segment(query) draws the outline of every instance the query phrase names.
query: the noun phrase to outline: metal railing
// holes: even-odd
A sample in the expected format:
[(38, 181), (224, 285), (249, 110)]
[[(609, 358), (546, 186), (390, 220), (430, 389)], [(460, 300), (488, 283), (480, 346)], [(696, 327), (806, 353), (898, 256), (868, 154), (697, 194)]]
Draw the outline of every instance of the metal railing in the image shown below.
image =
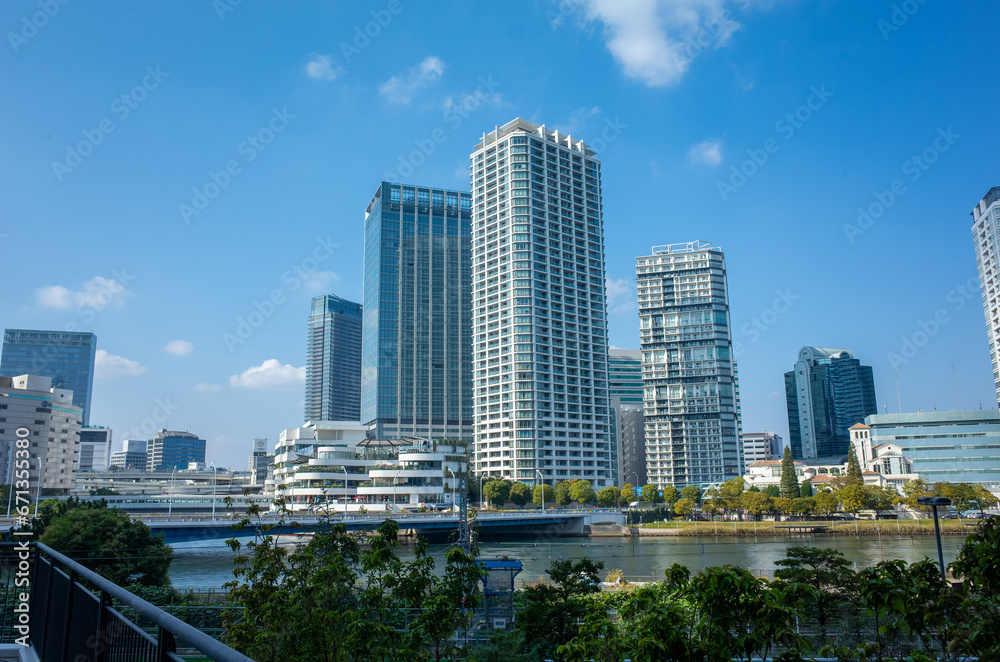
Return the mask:
[[(4, 599), (0, 630), (3, 643), (29, 643), (41, 662), (183, 662), (184, 658), (177, 653), (196, 654), (222, 662), (252, 662), (252, 660), (43, 544), (18, 545), (13, 543), (0, 544), (0, 592)], [(30, 577), (30, 597), (26, 619), (20, 597), (29, 590), (22, 585), (24, 575)], [(149, 624), (145, 629), (124, 617), (118, 607), (133, 610), (137, 619)], [(32, 566), (28, 573), (24, 573), (25, 556)], [(155, 630), (155, 636), (145, 630)]]

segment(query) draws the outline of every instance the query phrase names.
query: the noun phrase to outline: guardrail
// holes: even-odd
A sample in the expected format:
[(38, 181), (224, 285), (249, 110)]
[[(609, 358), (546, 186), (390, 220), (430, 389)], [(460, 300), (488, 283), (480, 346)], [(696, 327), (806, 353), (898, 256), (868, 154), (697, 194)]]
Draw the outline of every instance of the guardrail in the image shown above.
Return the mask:
[[(184, 662), (177, 649), (201, 655), (220, 662), (253, 662), (250, 658), (236, 651), (95, 573), (62, 554), (40, 543), (21, 544), (3, 543), (0, 547), (0, 576), (5, 579), (8, 590), (0, 592), (4, 595), (2, 632), (4, 643), (29, 642), (41, 662), (67, 661), (114, 662)], [(133, 609), (137, 616), (150, 622), (157, 631), (154, 637), (123, 616), (115, 607), (115, 602)], [(31, 577), (30, 598), (26, 612), (20, 607), (25, 603), (19, 599), (26, 591), (19, 572)], [(16, 575), (17, 590), (10, 590), (11, 581)], [(31, 564), (30, 573), (24, 573), (25, 562)]]

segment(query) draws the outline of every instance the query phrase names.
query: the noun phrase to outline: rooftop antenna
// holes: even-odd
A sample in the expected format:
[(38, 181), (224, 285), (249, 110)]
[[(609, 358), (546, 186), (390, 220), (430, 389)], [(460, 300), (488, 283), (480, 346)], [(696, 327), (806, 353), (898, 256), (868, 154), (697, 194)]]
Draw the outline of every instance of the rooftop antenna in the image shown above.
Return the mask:
[(956, 397), (956, 402), (958, 411), (961, 411), (961, 407), (959, 397), (957, 382), (957, 378), (955, 369), (954, 364), (952, 366)]

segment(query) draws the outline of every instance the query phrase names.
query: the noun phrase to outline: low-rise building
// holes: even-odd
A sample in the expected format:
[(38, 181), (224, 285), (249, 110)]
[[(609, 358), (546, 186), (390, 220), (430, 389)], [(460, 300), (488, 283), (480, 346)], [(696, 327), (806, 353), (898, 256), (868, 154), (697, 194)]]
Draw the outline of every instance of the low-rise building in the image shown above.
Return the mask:
[(123, 450), (112, 453), (109, 471), (145, 472), (147, 469), (147, 451), (148, 441), (144, 440), (136, 440), (128, 439), (123, 442)]
[(782, 438), (773, 432), (762, 432), (758, 433), (743, 433), (743, 445), (744, 465), (748, 467), (755, 462), (781, 459), (784, 447)]
[(102, 472), (107, 471), (110, 465), (112, 456), (111, 448), (112, 444), (112, 430), (106, 427), (95, 426), (82, 428), (80, 435), (79, 455), (77, 472)]
[(403, 508), (437, 508), (457, 506), (461, 480), (467, 469), (466, 446), (440, 444), (421, 449), (399, 450), (397, 460), (376, 463), (369, 469), (370, 483), (359, 486), (358, 495), (365, 502), (375, 504), (387, 504), (387, 508), (393, 511)]

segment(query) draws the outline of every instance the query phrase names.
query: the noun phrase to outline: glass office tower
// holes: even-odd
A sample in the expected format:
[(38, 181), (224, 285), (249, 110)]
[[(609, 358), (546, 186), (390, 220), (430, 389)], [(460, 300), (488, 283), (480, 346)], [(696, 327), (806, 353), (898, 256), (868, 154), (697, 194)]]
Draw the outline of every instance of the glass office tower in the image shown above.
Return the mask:
[(360, 421), (362, 330), (362, 305), (333, 295), (314, 296), (308, 325), (305, 405), (305, 421)]
[(470, 244), (470, 197), (468, 193), (428, 187), (381, 182), (365, 212), (365, 257), (363, 323), (361, 421), (369, 426), (369, 434), (381, 438), (412, 436), (471, 442), (473, 433)]
[(589, 480), (596, 490), (614, 484), (609, 444), (608, 352), (600, 163), (585, 142), (518, 118), (484, 135), (472, 154), (473, 218), (473, 294), (476, 425), (475, 469), (480, 473), (533, 483), (573, 479)]
[(649, 482), (658, 485), (714, 485), (742, 475), (738, 392), (729, 317), (726, 265), (722, 250), (704, 241), (653, 247), (651, 255), (637, 258), (637, 278), (643, 375), (647, 469)]
[(640, 350), (623, 349), (612, 346), (609, 350), (608, 372), (609, 376), (611, 454), (614, 474), (617, 478), (618, 487), (627, 483), (640, 486), (646, 484), (645, 442), (643, 412), (642, 354)]
[(27, 374), (52, 378), (52, 387), (73, 391), (73, 404), (83, 409), (83, 425), (88, 427), (96, 352), (96, 337), (94, 333), (58, 331), (14, 329), (5, 329), (3, 347), (0, 359), (0, 377), (13, 377)]
[(877, 412), (872, 367), (862, 365), (849, 350), (817, 347), (802, 347), (792, 371), (784, 374), (789, 427), (789, 445), (795, 459), (839, 459), (847, 456), (850, 443), (849, 428)]

